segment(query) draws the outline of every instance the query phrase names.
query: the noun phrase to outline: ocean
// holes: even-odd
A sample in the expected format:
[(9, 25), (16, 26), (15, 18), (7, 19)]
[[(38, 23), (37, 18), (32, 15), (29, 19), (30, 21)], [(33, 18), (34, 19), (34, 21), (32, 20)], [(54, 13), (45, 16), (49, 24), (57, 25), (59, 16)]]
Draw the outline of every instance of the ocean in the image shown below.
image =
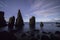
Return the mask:
[[(57, 27), (56, 22), (43, 22), (44, 26), (43, 27), (43, 31), (48, 32), (52, 32), (53, 33), (57, 31), (60, 31), (60, 27)], [(23, 28), (23, 31), (26, 32), (30, 30), (29, 23), (30, 22), (26, 22), (23, 24), (25, 24)], [(40, 30), (41, 30), (40, 26), (40, 22), (36, 22), (35, 29)], [(8, 31), (8, 26), (4, 27), (2, 27), (0, 28), (0, 32), (3, 31)], [(15, 25), (14, 28), (15, 30)]]

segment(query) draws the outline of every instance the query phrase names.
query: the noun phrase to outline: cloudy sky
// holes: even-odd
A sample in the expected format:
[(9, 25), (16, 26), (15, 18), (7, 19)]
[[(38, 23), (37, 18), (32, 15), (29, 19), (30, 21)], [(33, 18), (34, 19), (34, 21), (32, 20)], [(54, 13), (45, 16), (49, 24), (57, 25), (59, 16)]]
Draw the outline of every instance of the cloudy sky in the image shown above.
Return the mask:
[(44, 21), (48, 22), (46, 21), (51, 21), (60, 20), (60, 0), (0, 0), (0, 11), (4, 11), (5, 13), (5, 19), (8, 21), (11, 16), (13, 16), (17, 17), (18, 10), (20, 9), (24, 20), (26, 22), (28, 22), (31, 17), (34, 16), (36, 17), (36, 22)]

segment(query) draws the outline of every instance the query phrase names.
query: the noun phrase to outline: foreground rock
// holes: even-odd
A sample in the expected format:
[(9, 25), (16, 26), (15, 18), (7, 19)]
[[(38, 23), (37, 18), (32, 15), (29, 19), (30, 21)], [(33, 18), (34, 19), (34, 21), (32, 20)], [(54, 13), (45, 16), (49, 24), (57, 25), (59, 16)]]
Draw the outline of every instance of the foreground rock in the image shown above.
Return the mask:
[(41, 40), (50, 40), (50, 38), (48, 36), (44, 35), (42, 35)]
[(34, 30), (35, 28), (35, 17), (33, 15), (31, 19), (30, 17), (30, 20), (29, 24), (31, 29)]
[(19, 9), (16, 21), (16, 25), (14, 26), (20, 26), (24, 25), (23, 19), (21, 13)]
[(17, 40), (17, 37), (11, 32), (0, 32), (0, 40)]
[(58, 31), (57, 31), (54, 33), (60, 35), (60, 32)]
[(0, 27), (6, 26), (7, 25), (4, 17), (4, 12), (2, 11), (0, 11)]
[(15, 17), (13, 16), (11, 17), (10, 17), (8, 25), (9, 28), (13, 28), (15, 20)]

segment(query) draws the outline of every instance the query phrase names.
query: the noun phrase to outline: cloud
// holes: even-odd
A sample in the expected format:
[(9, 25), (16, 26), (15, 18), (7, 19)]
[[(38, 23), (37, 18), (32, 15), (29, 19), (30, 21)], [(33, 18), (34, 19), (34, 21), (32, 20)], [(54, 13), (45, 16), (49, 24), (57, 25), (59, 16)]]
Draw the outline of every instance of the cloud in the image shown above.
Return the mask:
[[(1, 0), (0, 3), (0, 9), (1, 7), (0, 11), (2, 9), (5, 10), (6, 14), (11, 13), (11, 14), (5, 16), (9, 16), (7, 18), (12, 15), (17, 15), (15, 14), (18, 9), (21, 8), (23, 15), (24, 20), (27, 20), (25, 21), (30, 20), (28, 19), (32, 16), (36, 16), (36, 18), (38, 21), (42, 21), (40, 20), (44, 21), (48, 20), (48, 21), (53, 19), (51, 18), (55, 18), (54, 17), (55, 15), (57, 18), (54, 19), (56, 19), (58, 18), (58, 16), (60, 16), (59, 12), (60, 14), (60, 4), (59, 0), (17, 0), (19, 1), (15, 0), (8, 0), (10, 1), (6, 0)], [(49, 15), (49, 19), (48, 17)], [(4, 9), (4, 8), (5, 8), (6, 9)], [(13, 12), (13, 10), (14, 10), (14, 11)], [(52, 14), (52, 17), (51, 16)]]
[(6, 1), (0, 1), (0, 3), (2, 6), (7, 7)]
[(39, 18), (42, 16), (44, 16), (40, 19), (43, 21), (47, 21), (45, 20), (51, 21), (52, 19), (52, 18), (48, 18), (48, 16), (54, 15), (51, 17), (54, 17), (55, 14), (56, 18), (58, 13), (59, 15), (60, 11), (59, 12), (60, 8), (59, 10), (60, 6), (58, 0), (52, 0), (54, 1), (50, 0), (51, 1), (47, 0), (35, 0), (32, 4), (30, 10), (30, 14), (34, 15), (38, 18), (35, 19), (40, 20)]
[(0, 0), (0, 10), (3, 11), (3, 10), (7, 10), (8, 5), (6, 4), (9, 3), (4, 0)]
[[(44, 0), (35, 0), (31, 6), (31, 8), (30, 8), (32, 12), (31, 13), (36, 15), (39, 16), (39, 15), (42, 15), (46, 17), (46, 16), (49, 16), (49, 15), (55, 15), (56, 13), (58, 13), (58, 10), (55, 10), (60, 7), (60, 5), (55, 5), (56, 4), (55, 2), (52, 2), (52, 0), (51, 0), (51, 2), (49, 1), (44, 2)], [(56, 1), (56, 0), (55, 1)], [(46, 2), (47, 2), (47, 3)], [(55, 5), (55, 6), (54, 6)]]
[(60, 20), (60, 18), (54, 18), (54, 20)]
[(44, 22), (48, 22), (53, 21), (49, 18), (40, 18), (42, 19), (37, 18), (36, 21), (37, 22), (42, 22), (40, 21)]

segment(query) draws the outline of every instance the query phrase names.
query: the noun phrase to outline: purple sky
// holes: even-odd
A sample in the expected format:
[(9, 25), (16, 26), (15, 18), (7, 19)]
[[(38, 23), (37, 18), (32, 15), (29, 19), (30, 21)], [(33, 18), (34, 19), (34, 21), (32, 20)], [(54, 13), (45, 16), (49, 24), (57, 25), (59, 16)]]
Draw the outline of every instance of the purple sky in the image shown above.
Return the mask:
[(60, 20), (60, 0), (0, 0), (0, 11), (4, 11), (5, 13), (5, 19), (8, 21), (11, 16), (13, 16), (17, 17), (18, 10), (20, 9), (24, 20), (26, 22), (28, 22), (31, 17), (34, 16), (36, 17), (36, 22), (44, 21), (48, 21), (46, 22), (51, 21)]

